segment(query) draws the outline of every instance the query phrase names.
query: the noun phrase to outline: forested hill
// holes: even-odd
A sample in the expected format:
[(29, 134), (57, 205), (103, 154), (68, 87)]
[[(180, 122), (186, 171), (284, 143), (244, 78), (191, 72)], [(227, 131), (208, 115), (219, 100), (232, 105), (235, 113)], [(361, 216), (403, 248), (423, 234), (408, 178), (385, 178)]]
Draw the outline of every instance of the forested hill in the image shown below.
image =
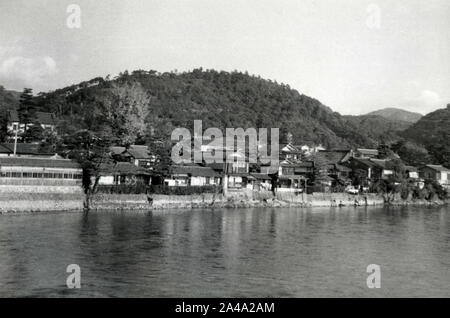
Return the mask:
[(439, 109), (424, 116), (416, 123), (403, 132), (402, 131), (402, 136), (417, 143), (425, 145), (428, 151), (436, 158), (436, 162), (443, 164), (450, 168), (450, 104), (448, 104), (446, 108)]
[(358, 127), (360, 131), (371, 139), (383, 142), (388, 144), (393, 143), (397, 141), (401, 138), (399, 133), (403, 131), (413, 124), (402, 120), (389, 119), (378, 115), (368, 115), (351, 116), (347, 115), (343, 117), (349, 122)]
[(19, 101), (20, 92), (15, 91), (7, 90), (2, 86), (0, 84), (0, 107), (1, 107), (0, 111), (5, 110), (14, 109), (18, 107)]
[(150, 111), (146, 119), (153, 131), (162, 132), (168, 137), (174, 127), (192, 127), (194, 119), (201, 119), (204, 127), (218, 127), (222, 129), (226, 127), (267, 127), (279, 127), (281, 140), (289, 132), (293, 134), (294, 143), (322, 144), (327, 147), (374, 146), (377, 141), (371, 138), (355, 124), (322, 104), (317, 100), (301, 94), (289, 86), (243, 73), (196, 69), (190, 72), (180, 73), (159, 73), (155, 71), (135, 71), (130, 74), (126, 72), (113, 79), (98, 78), (41, 95), (37, 99), (41, 110), (54, 112), (66, 119), (65, 123), (86, 128), (96, 127), (95, 117), (101, 112), (102, 99), (113, 86), (122, 86), (137, 82), (150, 96)]
[(375, 115), (383, 117), (390, 120), (394, 120), (398, 121), (412, 123), (410, 124), (417, 122), (422, 116), (420, 113), (412, 112), (397, 108), (389, 107), (391, 108), (386, 108), (374, 111), (367, 114), (368, 115)]

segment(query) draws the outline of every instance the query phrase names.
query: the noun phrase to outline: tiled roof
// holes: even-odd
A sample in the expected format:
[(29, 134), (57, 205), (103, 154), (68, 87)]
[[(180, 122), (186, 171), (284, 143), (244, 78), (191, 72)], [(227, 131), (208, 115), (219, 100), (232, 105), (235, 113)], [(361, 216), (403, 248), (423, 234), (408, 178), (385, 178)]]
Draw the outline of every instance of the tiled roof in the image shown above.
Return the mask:
[(354, 158), (351, 159), (358, 162), (359, 162), (369, 167), (380, 167), (377, 164), (368, 159)]
[(117, 146), (111, 146), (110, 149), (112, 155), (119, 155), (123, 153), (126, 149), (125, 147)]
[(170, 170), (173, 175), (179, 174), (182, 175), (198, 176), (211, 177), (218, 177), (222, 175), (210, 167), (205, 167), (193, 165), (185, 166), (180, 166), (182, 165), (178, 166), (172, 166)]
[(130, 148), (127, 149), (127, 151), (133, 158), (138, 159), (151, 159), (151, 157), (149, 153), (148, 146), (142, 145), (131, 145)]
[[(53, 113), (36, 111), (36, 119), (40, 124), (49, 125), (55, 125), (56, 121), (55, 119), (55, 115)], [(19, 116), (17, 111), (12, 109), (9, 113), (9, 121), (12, 122), (19, 122)]]
[(71, 160), (65, 159), (55, 159), (35, 158), (13, 157), (0, 157), (0, 166), (16, 166), (33, 167), (56, 168), (68, 168), (77, 169), (82, 167), (76, 162)]
[(446, 168), (441, 165), (432, 165), (430, 164), (425, 166), (428, 167), (434, 170), (442, 172), (450, 172), (450, 170)]
[[(38, 144), (22, 143), (17, 143), (16, 152), (17, 155), (51, 155), (55, 154), (53, 153), (42, 152), (40, 149), (40, 145)], [(0, 153), (5, 154), (13, 154), (14, 152), (14, 143), (0, 143)]]
[(273, 179), (268, 175), (263, 173), (251, 173), (250, 175), (254, 177), (255, 179), (264, 180), (269, 180)]
[(374, 163), (378, 166), (384, 169), (386, 169), (386, 166), (387, 160), (380, 159), (376, 159), (372, 158), (373, 159), (369, 159), (370, 161)]
[(100, 167), (100, 174), (103, 175), (146, 175), (150, 174), (146, 169), (138, 167), (128, 162), (118, 162), (114, 164), (105, 164)]
[(372, 149), (358, 148), (357, 151), (364, 155), (376, 155), (374, 156), (378, 155), (378, 150), (376, 149)]
[(341, 162), (347, 154), (348, 154), (349, 150), (321, 150), (323, 151), (318, 151), (314, 156), (324, 160), (327, 164), (337, 164)]

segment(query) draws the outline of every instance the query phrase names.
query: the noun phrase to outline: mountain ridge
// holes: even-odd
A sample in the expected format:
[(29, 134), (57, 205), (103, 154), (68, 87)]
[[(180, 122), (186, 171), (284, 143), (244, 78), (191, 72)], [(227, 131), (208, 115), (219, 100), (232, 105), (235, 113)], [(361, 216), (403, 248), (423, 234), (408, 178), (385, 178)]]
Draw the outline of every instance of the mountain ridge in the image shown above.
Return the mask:
[(370, 112), (364, 115), (375, 115), (383, 117), (387, 119), (394, 120), (396, 120), (404, 122), (414, 123), (418, 121), (419, 119), (423, 117), (423, 115), (419, 113), (415, 112), (408, 111), (400, 108), (392, 107), (386, 107), (388, 108), (384, 108)]

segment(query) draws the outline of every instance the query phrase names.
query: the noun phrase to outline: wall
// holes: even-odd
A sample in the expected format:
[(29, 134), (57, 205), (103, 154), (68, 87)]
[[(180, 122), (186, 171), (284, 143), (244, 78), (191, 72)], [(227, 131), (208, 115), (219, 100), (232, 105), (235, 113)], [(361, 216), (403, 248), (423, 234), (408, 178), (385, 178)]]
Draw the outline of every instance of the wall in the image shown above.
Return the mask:
[(0, 186), (0, 213), (19, 212), (57, 211), (83, 210), (84, 193), (80, 187), (73, 187), (69, 186), (65, 187), (27, 186)]
[(91, 199), (90, 205), (90, 209), (95, 211), (96, 210), (150, 210), (150, 205), (146, 194), (95, 194)]

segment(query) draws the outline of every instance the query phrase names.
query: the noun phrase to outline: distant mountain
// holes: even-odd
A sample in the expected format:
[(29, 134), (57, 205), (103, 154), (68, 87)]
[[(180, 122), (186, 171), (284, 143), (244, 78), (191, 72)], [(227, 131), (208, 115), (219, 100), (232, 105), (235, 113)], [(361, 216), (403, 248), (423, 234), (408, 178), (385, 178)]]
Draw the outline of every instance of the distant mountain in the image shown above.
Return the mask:
[(359, 131), (368, 138), (372, 140), (382, 141), (386, 143), (392, 143), (397, 141), (401, 138), (399, 134), (402, 130), (403, 131), (412, 125), (410, 122), (392, 119), (385, 118), (381, 116), (377, 115), (373, 115), (367, 114), (368, 115), (352, 116), (342, 116), (349, 122), (353, 124), (351, 125), (358, 127)]
[(401, 133), (402, 136), (417, 143), (424, 145), (433, 156), (438, 164), (440, 163), (450, 167), (450, 104), (448, 104), (447, 108), (439, 109), (424, 116), (417, 122)]
[(422, 115), (418, 113), (412, 112), (397, 108), (386, 108), (371, 112), (365, 115), (375, 115), (383, 117), (391, 120), (395, 120), (404, 122), (413, 123), (417, 122), (422, 116)]
[(16, 108), (19, 104), (20, 92), (9, 90), (4, 89), (4, 87), (0, 85), (0, 111), (5, 109), (7, 110)]
[(160, 73), (153, 71), (135, 71), (131, 73), (125, 72), (113, 79), (98, 78), (41, 95), (36, 98), (41, 110), (54, 112), (62, 119), (78, 127), (96, 128), (98, 123), (103, 122), (101, 106), (103, 97), (115, 85), (126, 85), (126, 83), (136, 82), (151, 95), (150, 115), (145, 119), (151, 130), (161, 134), (169, 141), (172, 128), (183, 127), (191, 128), (195, 119), (203, 120), (203, 128), (212, 127), (225, 128), (280, 127), (280, 143), (290, 131), (295, 143), (321, 144), (329, 148), (359, 146), (371, 147), (376, 145), (377, 141), (367, 136), (366, 132), (339, 114), (315, 99), (302, 94), (286, 85), (240, 72), (230, 72), (196, 69), (190, 72), (178, 73), (174, 72)]

